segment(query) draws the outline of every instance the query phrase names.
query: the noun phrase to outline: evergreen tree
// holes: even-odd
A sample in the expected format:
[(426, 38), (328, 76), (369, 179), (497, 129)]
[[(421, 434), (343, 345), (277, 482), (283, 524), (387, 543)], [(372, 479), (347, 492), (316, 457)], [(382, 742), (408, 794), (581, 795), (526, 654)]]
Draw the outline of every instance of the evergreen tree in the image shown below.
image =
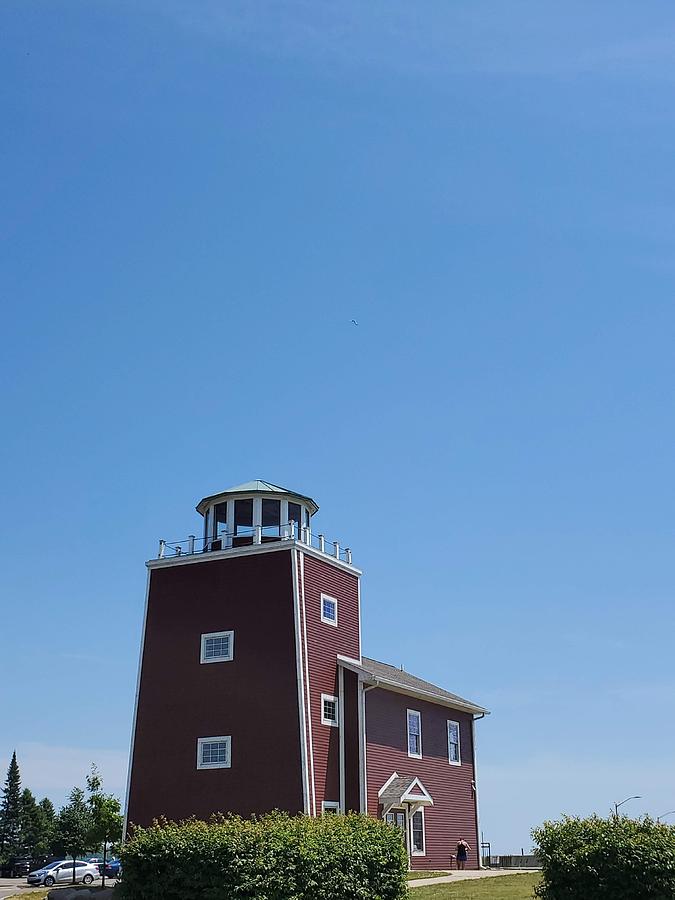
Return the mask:
[(52, 802), (49, 798), (44, 798), (39, 805), (43, 826), (43, 844), (39, 850), (38, 857), (51, 855), (53, 851), (53, 845), (55, 837), (56, 812)]
[(16, 752), (14, 752), (9, 766), (0, 804), (0, 856), (3, 860), (21, 854), (21, 781), (20, 772), (16, 757)]
[(34, 860), (50, 854), (54, 818), (54, 808), (51, 802), (47, 798), (38, 804), (30, 790), (26, 787), (21, 796), (21, 836), (22, 852)]

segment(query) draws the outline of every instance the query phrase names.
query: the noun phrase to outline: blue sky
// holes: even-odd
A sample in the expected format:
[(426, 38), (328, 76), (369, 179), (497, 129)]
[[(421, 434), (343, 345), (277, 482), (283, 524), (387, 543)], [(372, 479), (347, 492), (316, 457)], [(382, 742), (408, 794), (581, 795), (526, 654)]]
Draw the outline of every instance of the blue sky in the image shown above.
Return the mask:
[(181, 539), (197, 527), (196, 500), (221, 488), (259, 476), (315, 496), (321, 530), (351, 546), (363, 580), (364, 649), (489, 706), (494, 714), (479, 726), (482, 827), (500, 852), (529, 846), (529, 827), (565, 812), (607, 811), (613, 801), (641, 793), (631, 811), (658, 814), (675, 807), (673, 629), (673, 380), (675, 187), (673, 181), (675, 11), (670, 3), (488, 3), (135, 1), (42, 3), (8, 0), (2, 10), (0, 282), (2, 300), (1, 591), (0, 767), (16, 746), (26, 783), (59, 801), (95, 759), (112, 789), (123, 792), (147, 560), (160, 537)]

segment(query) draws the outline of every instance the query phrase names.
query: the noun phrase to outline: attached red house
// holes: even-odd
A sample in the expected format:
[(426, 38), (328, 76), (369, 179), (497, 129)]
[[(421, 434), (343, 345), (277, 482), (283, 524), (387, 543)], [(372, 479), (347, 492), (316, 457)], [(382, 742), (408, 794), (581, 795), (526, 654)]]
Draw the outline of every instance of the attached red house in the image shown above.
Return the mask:
[(312, 533), (311, 518), (319, 508), (312, 499), (263, 481), (254, 481), (203, 499), (196, 509), (204, 518), (204, 535), (172, 546), (161, 540), (158, 558), (148, 562), (148, 585), (127, 798), (127, 822), (146, 825), (156, 818), (209, 817), (213, 812), (262, 813), (276, 808), (312, 814), (364, 811), (401, 828), (413, 869), (446, 869), (460, 836), (470, 843), (469, 867), (479, 866), (474, 724), (487, 710), (397, 668), (361, 655), (360, 570), (353, 565), (351, 551)]

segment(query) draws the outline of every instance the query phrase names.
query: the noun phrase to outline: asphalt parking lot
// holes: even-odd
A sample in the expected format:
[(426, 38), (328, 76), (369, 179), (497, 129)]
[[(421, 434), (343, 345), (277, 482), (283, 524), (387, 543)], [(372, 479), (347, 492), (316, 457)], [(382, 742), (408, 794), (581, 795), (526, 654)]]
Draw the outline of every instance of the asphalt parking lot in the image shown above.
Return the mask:
[(18, 890), (28, 887), (25, 877), (20, 879), (12, 879), (0, 878), (0, 898), (6, 898), (18, 892)]
[[(0, 899), (9, 897), (17, 893), (28, 890), (37, 890), (36, 886), (28, 885), (25, 877), (17, 879), (8, 879), (0, 878)], [(106, 886), (112, 886), (116, 883), (116, 879), (106, 878)], [(101, 884), (100, 878), (94, 882), (94, 886)]]

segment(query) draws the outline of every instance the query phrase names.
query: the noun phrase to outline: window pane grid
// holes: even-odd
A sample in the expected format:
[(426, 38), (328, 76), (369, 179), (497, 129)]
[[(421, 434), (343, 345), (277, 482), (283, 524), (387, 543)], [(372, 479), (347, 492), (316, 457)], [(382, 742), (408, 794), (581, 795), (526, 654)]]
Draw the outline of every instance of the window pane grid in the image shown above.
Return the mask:
[(335, 601), (324, 597), (323, 602), (323, 617), (331, 621), (335, 621), (336, 617), (336, 605)]
[(227, 657), (230, 653), (230, 639), (228, 635), (223, 637), (213, 638), (207, 638), (205, 644), (205, 657), (209, 659), (217, 657)]
[(455, 763), (460, 763), (460, 740), (459, 723), (448, 721), (448, 749), (449, 761)]
[(222, 763), (227, 762), (227, 742), (211, 742), (202, 745), (202, 760), (203, 764)]
[(421, 756), (421, 727), (420, 714), (416, 712), (409, 712), (407, 717), (408, 735), (408, 754), (414, 756)]
[(201, 656), (200, 658), (202, 663), (226, 661), (232, 661), (234, 653), (234, 631), (226, 631), (228, 632), (209, 633), (201, 635)]

